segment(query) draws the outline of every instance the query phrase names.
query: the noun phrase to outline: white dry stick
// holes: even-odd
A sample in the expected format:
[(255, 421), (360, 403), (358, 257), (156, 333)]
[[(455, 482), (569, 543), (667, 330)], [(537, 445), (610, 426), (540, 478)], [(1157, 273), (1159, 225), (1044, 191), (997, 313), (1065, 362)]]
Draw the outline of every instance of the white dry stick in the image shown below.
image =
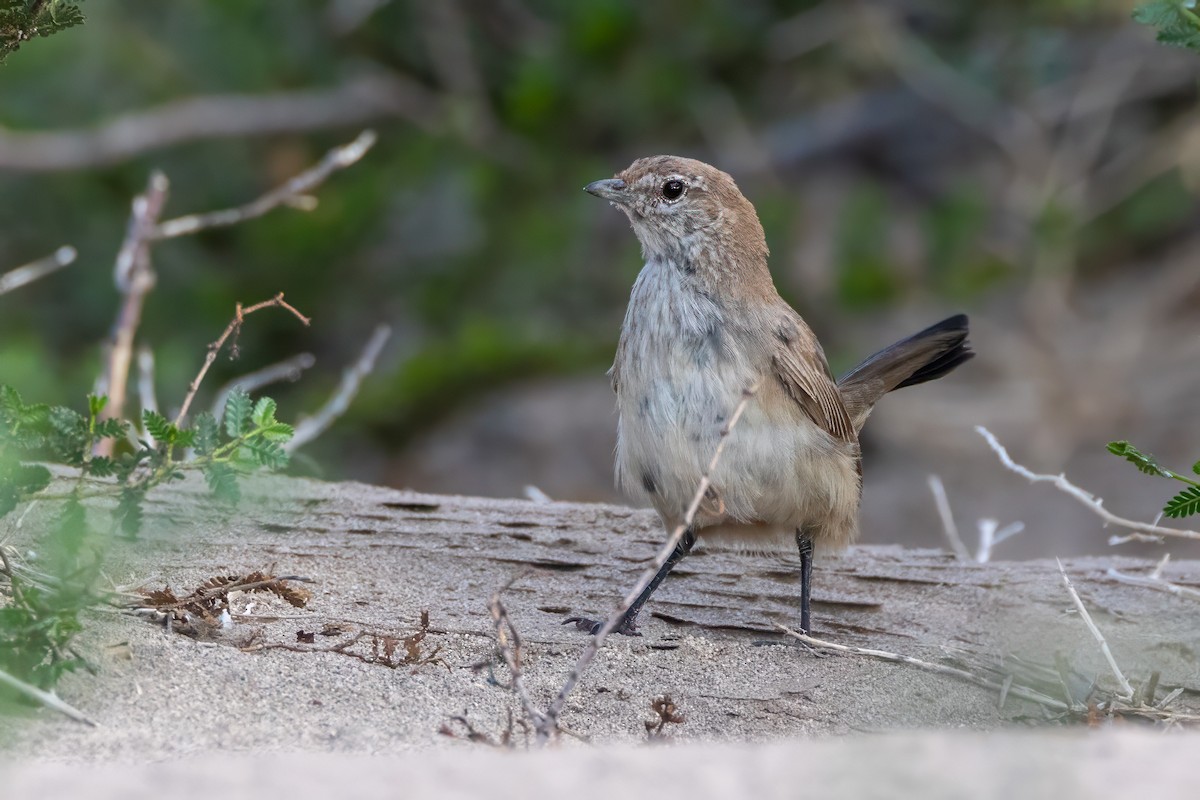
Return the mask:
[(1191, 539), (1200, 539), (1200, 532), (1166, 527), (1131, 520), (1117, 516), (1104, 509), (1100, 500), (1093, 495), (1068, 481), (1063, 474), (1056, 475), (1038, 474), (1013, 461), (1006, 450), (989, 430), (982, 426), (976, 426), (975, 430), (982, 436), (997, 455), (1005, 467), (1033, 483), (1048, 482), (1085, 505), (1104, 520), (1106, 524), (1112, 524), (1135, 531), (1156, 536), (1168, 536)]
[(294, 382), (300, 378), (304, 370), (311, 368), (315, 363), (315, 357), (310, 353), (300, 353), (292, 357), (239, 377), (223, 385), (218, 391), (211, 410), (215, 418), (221, 419), (228, 399), (233, 390), (239, 388), (251, 393), (268, 385), (283, 381)]
[(957, 558), (963, 561), (970, 561), (971, 557), (958, 532), (948, 501), (944, 486), (939, 476), (932, 474), (928, 476), (928, 484), (933, 495), (936, 507), (943, 526), (943, 532)]
[(0, 275), (0, 296), (35, 281), (73, 263), (77, 257), (77, 252), (74, 247), (67, 245), (59, 248), (51, 255), (14, 269)]
[(1106, 639), (1095, 624), (1070, 580), (1060, 560), (1056, 559), (1063, 581), (1080, 615), (1100, 647), (1123, 693), (1121, 700), (1132, 701), (1134, 690), (1123, 674), (1109, 648)]
[(1016, 521), (1000, 529), (998, 520), (987, 518), (978, 520), (980, 541), (976, 556), (975, 561), (982, 564), (989, 562), (992, 549), (1001, 542), (1024, 531), (1025, 527), (1024, 522)]
[(144, 411), (158, 411), (158, 405), (155, 387), (155, 361), (153, 353), (149, 347), (143, 346), (138, 348), (137, 356), (138, 378), (137, 384), (140, 408)]
[(553, 502), (551, 497), (538, 487), (534, 485), (526, 485), (524, 488), (525, 497), (532, 502), (542, 504)]
[(185, 216), (159, 223), (154, 230), (152, 238), (158, 240), (192, 234), (205, 229), (230, 226), (262, 216), (283, 204), (309, 212), (316, 207), (316, 199), (306, 193), (321, 184), (335, 171), (351, 166), (362, 158), (377, 141), (377, 136), (373, 130), (366, 130), (351, 142), (329, 151), (318, 164), (248, 204), (236, 208)]
[(74, 720), (98, 728), (97, 724), (82, 713), (53, 694), (45, 691), (13, 676), (4, 670), (0, 670), (0, 684), (4, 684), (49, 708), (59, 712)]
[(1023, 686), (1013, 683), (1010, 676), (1002, 684), (967, 671), (887, 651), (848, 646), (817, 639), (782, 625), (775, 625), (780, 631), (813, 648), (853, 654), (914, 666), (927, 671), (961, 679), (979, 686), (1000, 692), (1002, 696), (1013, 695), (1060, 711), (1067, 711), (1071, 708), (1064, 702)]
[(755, 384), (743, 390), (741, 398), (722, 430), (715, 450), (682, 521), (674, 530), (652, 563), (619, 605), (610, 614), (601, 629), (595, 634), (579, 656), (566, 681), (544, 715), (547, 724), (536, 732), (538, 744), (544, 744), (552, 731), (558, 728), (558, 721), (567, 699), (611, 632), (616, 628), (622, 618), (670, 557), (685, 533), (690, 528), (711, 484), (711, 478), (730, 435), (759, 388), (759, 383)]
[(1109, 568), (1106, 573), (1108, 577), (1120, 583), (1149, 588), (1169, 593), (1177, 596), (1200, 599), (1200, 590), (1190, 587), (1178, 585), (1162, 578), (1162, 574), (1171, 557), (1168, 552), (1158, 563), (1152, 572), (1147, 576), (1132, 575), (1120, 572), (1113, 568)]
[(315, 415), (301, 419), (297, 424), (293, 438), (283, 446), (289, 454), (319, 436), (340, 416), (345, 413), (360, 387), (362, 382), (373, 370), (378, 356), (391, 335), (391, 327), (386, 325), (378, 325), (356, 362), (343, 373), (342, 379), (336, 392)]

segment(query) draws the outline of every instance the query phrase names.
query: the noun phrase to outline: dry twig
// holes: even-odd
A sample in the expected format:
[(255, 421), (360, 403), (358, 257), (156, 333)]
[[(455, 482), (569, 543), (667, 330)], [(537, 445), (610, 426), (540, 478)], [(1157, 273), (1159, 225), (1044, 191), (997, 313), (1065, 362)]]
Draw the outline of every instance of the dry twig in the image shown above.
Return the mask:
[(1079, 614), (1100, 646), (1102, 652), (1122, 691), (1121, 699), (1128, 701), (1132, 700), (1134, 692), (1115, 660), (1105, 638), (1095, 624), (1070, 580), (1060, 560), (1056, 559), (1063, 581)]
[(970, 561), (971, 557), (956, 527), (943, 484), (939, 476), (930, 474), (928, 478), (928, 484), (933, 495), (936, 507), (943, 526), (943, 532), (957, 558), (962, 561)]
[(235, 336), (239, 333), (245, 317), (250, 314), (268, 307), (281, 307), (288, 311), (306, 326), (310, 324), (311, 320), (285, 301), (284, 294), (281, 292), (272, 298), (244, 308), (240, 302), (236, 304), (234, 317), (220, 336), (208, 348), (205, 359), (198, 373), (189, 386), (183, 402), (174, 422), (175, 426), (181, 426), (203, 379), (220, 351), (231, 336)]
[(813, 648), (864, 656), (892, 662), (908, 664), (930, 672), (960, 679), (1008, 695), (1017, 696), (1053, 709), (1064, 711), (1070, 710), (1068, 704), (1037, 691), (1008, 681), (1000, 683), (965, 670), (947, 666), (888, 651), (856, 647), (838, 644), (818, 639), (777, 624), (776, 627), (785, 634)]
[(567, 699), (603, 645), (606, 639), (619, 623), (621, 618), (666, 562), (694, 520), (695, 516), (711, 485), (711, 477), (717, 466), (729, 437), (759, 388), (757, 383), (743, 390), (741, 399), (729, 417), (726, 425), (722, 428), (716, 448), (682, 521), (675, 529), (652, 563), (619, 605), (610, 614), (601, 628), (583, 650), (565, 682), (545, 713), (548, 724), (538, 731), (537, 741), (543, 745), (551, 732), (558, 729), (558, 721)]
[(0, 668), (0, 682), (43, 705), (61, 713), (76, 721), (86, 724), (93, 727), (98, 727), (97, 723), (93, 721), (81, 712), (51, 693), (45, 691), (13, 676)]
[[(114, 268), (114, 282), (123, 299), (111, 333), (104, 373), (100, 380), (107, 393), (109, 400), (103, 412), (103, 418), (119, 418), (123, 416), (136, 331), (140, 323), (146, 296), (157, 280), (150, 259), (150, 245), (154, 230), (168, 197), (169, 183), (164, 173), (154, 170), (144, 192), (134, 198), (124, 241), (118, 253)], [(102, 439), (96, 446), (96, 454), (111, 455), (114, 442), (110, 439)]]
[(1108, 524), (1112, 524), (1154, 536), (1168, 536), (1191, 539), (1200, 539), (1200, 532), (1164, 527), (1152, 524), (1138, 522), (1117, 516), (1104, 509), (1101, 500), (1068, 481), (1063, 474), (1056, 475), (1038, 474), (1015, 462), (993, 434), (983, 426), (976, 426), (975, 430), (985, 439), (1005, 467), (1033, 483), (1048, 482), (1067, 494), (1075, 498), (1099, 516)]
[(501, 599), (502, 592), (509, 588), (516, 579), (494, 593), (489, 603), (489, 608), (496, 630), (498, 649), (504, 659), (510, 674), (510, 687), (517, 695), (526, 716), (533, 725), (539, 741), (546, 741), (553, 731), (553, 722), (548, 715), (539, 710), (533, 702), (524, 683), (521, 659), (522, 655), (522, 640), (511, 620)]
[(1107, 577), (1124, 584), (1149, 588), (1179, 596), (1195, 599), (1200, 599), (1200, 590), (1190, 587), (1178, 585), (1162, 578), (1163, 571), (1170, 559), (1169, 552), (1160, 561), (1149, 575), (1142, 576), (1123, 573), (1113, 568), (1109, 568), (1106, 572)]
[(73, 263), (77, 257), (77, 252), (74, 247), (66, 245), (57, 249), (53, 254), (13, 269), (0, 275), (0, 296), (33, 282)]
[(184, 142), (290, 133), (362, 125), (378, 119), (402, 118), (429, 132), (441, 126), (443, 114), (439, 98), (415, 81), (401, 75), (378, 73), (351, 78), (332, 88), (260, 94), (227, 94), (192, 97), (117, 116), (93, 128), (22, 132), (0, 128), (0, 169), (27, 171), (73, 170), (116, 163), (137, 155)]
[(373, 371), (377, 358), (391, 335), (391, 327), (386, 325), (378, 325), (357, 360), (344, 372), (338, 389), (314, 415), (300, 419), (295, 427), (294, 436), (283, 445), (286, 452), (291, 453), (319, 436), (340, 416), (345, 413), (353, 399), (357, 394), (363, 380)]
[(349, 167), (361, 159), (377, 141), (377, 136), (373, 130), (366, 130), (350, 143), (332, 149), (315, 165), (253, 201), (240, 207), (184, 216), (163, 222), (154, 227), (150, 235), (153, 241), (193, 234), (206, 229), (226, 227), (263, 216), (270, 211), (285, 204), (301, 210), (313, 210), (316, 206), (316, 199), (305, 194), (326, 180), (333, 172)]

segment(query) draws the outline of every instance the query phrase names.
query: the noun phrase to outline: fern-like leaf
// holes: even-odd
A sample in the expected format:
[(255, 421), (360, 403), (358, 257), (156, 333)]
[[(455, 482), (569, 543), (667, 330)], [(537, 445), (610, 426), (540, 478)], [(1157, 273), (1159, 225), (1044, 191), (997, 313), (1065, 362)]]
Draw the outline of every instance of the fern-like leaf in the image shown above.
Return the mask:
[(252, 413), (252, 417), (255, 427), (262, 428), (270, 426), (276, 422), (275, 415), (277, 407), (276, 403), (271, 397), (262, 397), (256, 403)]
[(1174, 473), (1160, 466), (1153, 456), (1142, 452), (1126, 441), (1117, 441), (1108, 443), (1107, 448), (1110, 453), (1124, 458), (1135, 465), (1140, 471), (1146, 474), (1169, 478), (1175, 477)]
[(142, 412), (144, 430), (156, 441), (163, 444), (173, 444), (178, 436), (179, 431), (168, 419), (159, 412), (147, 409)]
[(1200, 20), (1195, 11), (1196, 0), (1152, 0), (1134, 9), (1133, 16), (1134, 21), (1156, 29), (1158, 41), (1165, 44), (1200, 51)]
[(251, 428), (253, 407), (249, 394), (240, 387), (236, 387), (231, 391), (226, 403), (224, 415), (224, 423), (226, 432), (230, 437), (235, 438), (242, 436), (249, 432)]
[(206, 456), (212, 453), (217, 447), (219, 443), (219, 428), (217, 420), (210, 412), (203, 412), (197, 416), (192, 429), (195, 435), (195, 440), (194, 444), (197, 455)]
[(213, 463), (202, 468), (209, 488), (218, 499), (234, 504), (240, 500), (241, 494), (237, 479), (237, 472), (228, 465), (221, 463)]
[(1164, 513), (1167, 517), (1180, 518), (1200, 514), (1200, 487), (1190, 486), (1172, 498), (1164, 508)]

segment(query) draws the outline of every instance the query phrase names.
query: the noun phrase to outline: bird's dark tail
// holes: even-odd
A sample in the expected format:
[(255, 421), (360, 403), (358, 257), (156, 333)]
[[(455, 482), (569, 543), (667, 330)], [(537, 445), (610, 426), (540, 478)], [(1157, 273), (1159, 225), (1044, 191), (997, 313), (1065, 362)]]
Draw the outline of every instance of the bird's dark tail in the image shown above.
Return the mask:
[(908, 338), (894, 344), (872, 355), (839, 379), (838, 384), (844, 403), (857, 431), (861, 428), (874, 405), (884, 394), (899, 388), (915, 385), (940, 378), (974, 356), (967, 341), (968, 331), (968, 317), (960, 314), (942, 321)]

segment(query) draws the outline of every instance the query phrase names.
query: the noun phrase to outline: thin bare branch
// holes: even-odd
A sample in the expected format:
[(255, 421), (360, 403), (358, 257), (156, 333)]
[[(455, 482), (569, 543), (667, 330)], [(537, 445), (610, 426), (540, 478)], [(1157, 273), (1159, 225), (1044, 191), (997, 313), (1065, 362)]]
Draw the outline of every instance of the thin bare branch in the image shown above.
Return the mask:
[(1098, 643), (1107, 662), (1123, 693), (1122, 698), (1127, 701), (1132, 701), (1134, 690), (1128, 682), (1113, 656), (1105, 638), (1095, 624), (1068, 576), (1060, 560), (1056, 559), (1062, 579), (1081, 617)]
[(90, 719), (84, 714), (54, 695), (15, 677), (0, 668), (0, 684), (4, 684), (43, 705), (51, 709), (59, 712), (76, 721), (94, 727), (98, 727), (97, 723)]
[(1101, 500), (1068, 481), (1063, 474), (1056, 475), (1038, 474), (1015, 462), (993, 434), (983, 426), (976, 426), (975, 430), (985, 439), (1005, 467), (1033, 483), (1047, 482), (1076, 499), (1102, 518), (1106, 524), (1113, 524), (1146, 534), (1191, 539), (1200, 539), (1200, 532), (1164, 527), (1127, 519), (1114, 515), (1103, 508)]
[(991, 557), (991, 552), (994, 547), (1005, 540), (1024, 531), (1025, 527), (1023, 522), (1017, 521), (1000, 528), (998, 520), (987, 518), (978, 520), (979, 534), (979, 546), (975, 558), (976, 563), (988, 563)]
[(972, 561), (971, 556), (959, 534), (949, 505), (944, 486), (939, 476), (931, 474), (928, 478), (928, 484), (933, 495), (936, 507), (942, 523), (944, 535), (958, 559), (964, 561)]
[(182, 425), (202, 381), (218, 354), (229, 338), (239, 332), (246, 316), (268, 307), (281, 307), (288, 311), (307, 327), (311, 320), (285, 301), (283, 292), (281, 292), (270, 299), (244, 308), (240, 302), (236, 304), (234, 317), (219, 337), (209, 345), (205, 359), (198, 373), (191, 383), (174, 423), (177, 427)]
[(204, 229), (226, 227), (259, 217), (284, 204), (303, 210), (312, 210), (316, 205), (315, 198), (308, 197), (305, 193), (320, 185), (335, 171), (347, 168), (361, 159), (377, 141), (377, 136), (373, 130), (366, 130), (350, 143), (330, 150), (318, 164), (255, 200), (240, 207), (205, 213), (188, 215), (160, 223), (152, 230), (151, 239), (158, 240), (193, 234)]
[[(546, 712), (548, 723), (546, 730), (552, 731), (558, 727), (558, 721), (567, 699), (603, 645), (607, 637), (618, 625), (622, 617), (650, 583), (678, 545), (684, 534), (691, 526), (711, 484), (711, 477), (717, 466), (729, 437), (757, 392), (760, 384), (756, 383), (743, 390), (741, 399), (729, 417), (727, 424), (722, 428), (717, 445), (682, 521), (674, 530), (652, 563), (622, 601), (610, 614), (601, 628), (583, 650), (564, 684)], [(537, 739), (539, 743), (545, 743), (548, 734), (539, 729)]]
[[(164, 173), (153, 171), (144, 192), (134, 198), (125, 238), (117, 256), (114, 268), (114, 281), (123, 298), (108, 344), (105, 371), (99, 382), (106, 387), (109, 400), (103, 412), (104, 418), (119, 418), (123, 416), (137, 328), (140, 324), (145, 297), (155, 284), (156, 278), (150, 259), (150, 241), (168, 196), (169, 183)], [(113, 439), (102, 439), (94, 451), (100, 455), (112, 455)]]
[(230, 393), (235, 389), (241, 389), (250, 393), (269, 385), (282, 381), (293, 382), (300, 378), (304, 370), (311, 368), (315, 363), (315, 357), (310, 353), (300, 353), (292, 357), (239, 377), (227, 383), (218, 390), (211, 409), (214, 417), (221, 419)]
[(521, 660), (523, 644), (520, 635), (513, 624), (501, 599), (501, 594), (512, 585), (516, 579), (494, 593), (489, 603), (489, 608), (496, 630), (498, 648), (509, 670), (511, 678), (511, 687), (518, 697), (526, 716), (532, 723), (540, 739), (548, 739), (553, 730), (553, 724), (546, 714), (540, 711), (533, 702), (525, 685)]
[(286, 451), (290, 453), (319, 436), (339, 417), (347, 411), (353, 399), (357, 394), (362, 382), (374, 369), (377, 358), (391, 335), (391, 328), (386, 325), (378, 325), (356, 362), (344, 372), (338, 389), (316, 414), (298, 421), (293, 438), (284, 445)]
[(1008, 695), (1016, 696), (1061, 711), (1071, 710), (1067, 704), (1057, 699), (1007, 680), (1002, 684), (968, 671), (887, 651), (842, 645), (814, 638), (781, 625), (775, 625), (778, 629), (787, 635), (813, 648), (859, 655), (892, 662), (908, 664), (930, 672), (956, 678)]
[(1168, 581), (1162, 577), (1163, 572), (1170, 559), (1170, 554), (1166, 553), (1149, 575), (1132, 575), (1109, 568), (1106, 573), (1108, 577), (1120, 583), (1154, 589), (1182, 597), (1194, 599), (1200, 599), (1200, 590), (1191, 587), (1183, 586)]
[(73, 263), (77, 257), (77, 252), (74, 247), (66, 245), (57, 249), (53, 254), (13, 269), (0, 275), (0, 296), (33, 282)]
[(397, 74), (372, 74), (352, 78), (333, 88), (262, 94), (228, 94), (195, 97), (121, 115), (90, 129), (20, 132), (0, 128), (0, 169), (19, 171), (48, 171), (71, 170), (117, 163), (146, 152), (192, 141), (267, 135), (359, 126), (381, 119), (402, 118), (429, 132), (441, 127), (443, 112), (441, 99), (417, 82)]

